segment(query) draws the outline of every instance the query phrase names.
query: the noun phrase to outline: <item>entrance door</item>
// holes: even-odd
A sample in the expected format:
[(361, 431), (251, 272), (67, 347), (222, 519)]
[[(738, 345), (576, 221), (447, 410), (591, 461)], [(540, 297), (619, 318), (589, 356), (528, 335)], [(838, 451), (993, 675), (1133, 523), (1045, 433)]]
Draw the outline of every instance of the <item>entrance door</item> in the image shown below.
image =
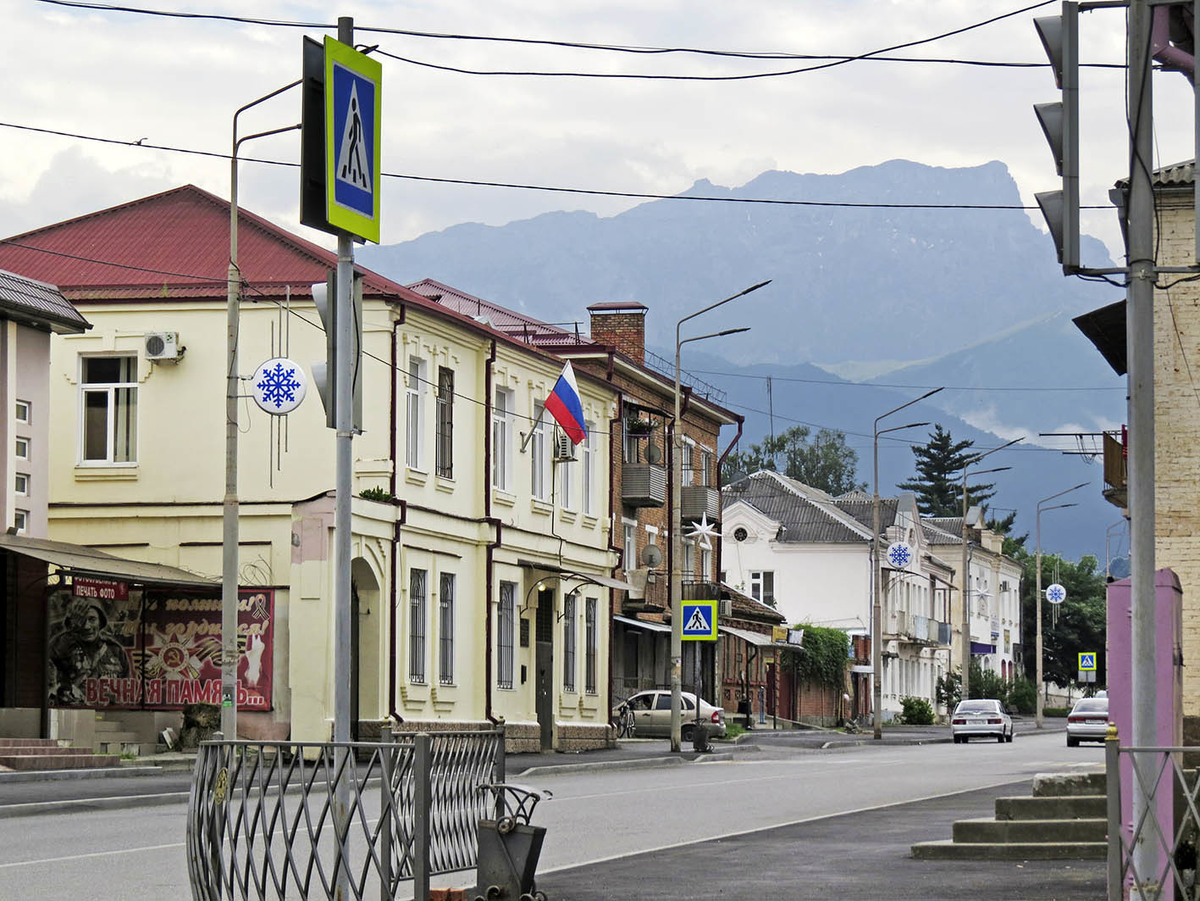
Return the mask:
[(553, 745), (553, 640), (555, 617), (554, 604), (555, 594), (552, 589), (541, 589), (538, 593), (538, 603), (536, 615), (536, 701), (536, 712), (540, 730), (540, 744), (542, 750), (551, 750)]
[(350, 659), (349, 663), (351, 683), (350, 690), (350, 741), (360, 741), (360, 686), (359, 673), (360, 651), (360, 600), (357, 582), (351, 579), (351, 614)]

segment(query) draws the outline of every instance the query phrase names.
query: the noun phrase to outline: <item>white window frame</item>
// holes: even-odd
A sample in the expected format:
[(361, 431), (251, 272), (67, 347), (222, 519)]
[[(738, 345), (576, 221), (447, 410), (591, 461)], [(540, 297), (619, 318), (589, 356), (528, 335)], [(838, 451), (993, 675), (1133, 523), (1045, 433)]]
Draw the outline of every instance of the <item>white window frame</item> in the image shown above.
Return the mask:
[(17, 422), (28, 425), (32, 423), (32, 403), (26, 400), (16, 399), (14, 407), (14, 417)]
[(497, 688), (511, 691), (514, 687), (514, 677), (517, 634), (518, 630), (516, 605), (517, 583), (501, 580), (498, 600), (496, 646), (497, 668)]
[[(411, 567), (409, 571), (409, 588), (408, 595), (409, 617), (409, 681), (413, 684), (427, 684), (428, 676), (428, 606), (430, 570), (422, 567)], [(413, 590), (416, 586), (414, 579), (417, 573), (421, 574), (420, 594)], [(420, 628), (419, 635), (416, 627), (419, 622)]]
[(681, 486), (686, 487), (696, 484), (694, 478), (693, 463), (695, 456), (696, 444), (694, 440), (687, 437), (683, 437), (681, 454), (682, 452), (681, 469), (682, 475)]
[(577, 611), (579, 597), (578, 592), (572, 592), (565, 595), (564, 600), (563, 627), (563, 693), (577, 693), (578, 647)]
[[(136, 466), (138, 461), (138, 449), (140, 445), (138, 406), (138, 383), (137, 378), (138, 358), (136, 354), (98, 354), (79, 356), (79, 400), (77, 446), (77, 463), (82, 466), (97, 467), (117, 467)], [(85, 457), (87, 416), (86, 397), (90, 394), (104, 394), (107, 399), (107, 420), (105, 430), (106, 455), (104, 459)], [(130, 460), (115, 460), (113, 437), (116, 423), (116, 391), (127, 390), (131, 392), (133, 411), (132, 441), (134, 449)], [(88, 361), (100, 359), (127, 359), (132, 361), (133, 377), (131, 381), (117, 382), (85, 382), (85, 371)]]
[(623, 569), (627, 574), (637, 568), (637, 522), (633, 520), (623, 519)]
[(455, 677), (455, 614), (456, 574), (449, 572), (439, 572), (438, 621), (439, 685), (453, 685)]
[(20, 509), (14, 510), (14, 527), (18, 533), (23, 533), (29, 528), (29, 511)]
[(406, 464), (409, 468), (423, 472), (424, 447), (425, 439), (424, 392), (423, 388), (426, 380), (426, 364), (424, 360), (415, 356), (410, 356), (405, 374), (407, 386), (406, 397)]
[(712, 575), (713, 554), (711, 550), (707, 548), (701, 548), (701, 581), (711, 581)]
[(543, 405), (539, 403), (534, 406), (533, 411), (529, 449), (531, 465), (530, 470), (531, 481), (530, 486), (531, 495), (537, 500), (549, 501), (552, 484), (550, 480), (551, 465), (547, 435), (550, 431)]
[(30, 494), (29, 487), (29, 482), (30, 478), (29, 474), (17, 472), (14, 477), (14, 489), (17, 496), (27, 496)]
[(595, 428), (595, 423), (588, 420), (585, 424), (585, 435), (581, 446), (582, 450), (581, 460), (582, 464), (582, 485), (581, 500), (582, 512), (586, 515), (594, 515), (594, 507), (595, 457), (593, 439)]
[(586, 694), (595, 695), (598, 689), (599, 649), (598, 598), (590, 597), (585, 599), (585, 663), (584, 690)]
[(682, 544), (683, 553), (681, 570), (683, 581), (690, 581), (695, 579), (696, 550), (694, 541), (685, 538)]
[(513, 408), (514, 392), (509, 389), (498, 387), (494, 392), (492, 418), (492, 485), (494, 489), (505, 492), (512, 491), (512, 462)]
[(699, 451), (699, 470), (700, 475), (696, 484), (706, 487), (713, 487), (715, 483), (713, 476), (713, 462), (714, 454), (711, 448), (700, 446)]
[(30, 452), (29, 448), (31, 439), (24, 437), (16, 437), (14, 444), (14, 452), (17, 459), (22, 460), (30, 460)]
[(772, 584), (770, 593), (771, 597), (775, 597), (774, 584), (774, 571), (750, 571), (750, 593), (752, 598), (760, 603), (767, 604), (766, 595), (764, 590), (765, 576), (770, 574)]

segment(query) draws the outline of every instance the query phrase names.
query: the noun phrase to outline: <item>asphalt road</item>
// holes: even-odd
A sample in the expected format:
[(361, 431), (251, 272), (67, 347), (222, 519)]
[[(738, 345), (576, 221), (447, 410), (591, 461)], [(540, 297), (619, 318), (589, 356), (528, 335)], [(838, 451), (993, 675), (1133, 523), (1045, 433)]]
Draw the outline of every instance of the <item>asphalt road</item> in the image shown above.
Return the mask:
[[(863, 897), (939, 897), (928, 892), (904, 895), (881, 892), (911, 841), (948, 837), (955, 816), (990, 814), (987, 792), (1022, 793), (1035, 773), (1101, 764), (1102, 748), (1067, 749), (1061, 734), (1020, 735), (1013, 744), (851, 746), (827, 751), (800, 749), (751, 752), (664, 768), (577, 772), (574, 768), (537, 770), (520, 781), (553, 791), (554, 798), (538, 807), (534, 822), (549, 828), (540, 868), (552, 897), (707, 897), (706, 877), (725, 868), (782, 891), (769, 897), (809, 897), (784, 890), (803, 858), (815, 870), (804, 886), (824, 885), (819, 898), (839, 893), (836, 880), (857, 879)], [(176, 805), (0, 819), (0, 898), (73, 899), (100, 896), (107, 900), (189, 897), (183, 849), (185, 806)], [(844, 828), (835, 857), (821, 850), (813, 837), (834, 827)], [(891, 853), (858, 858), (857, 849), (879, 847), (878, 830), (887, 823)], [(640, 872), (635, 890), (618, 892), (615, 880)], [(921, 863), (910, 861), (902, 866), (927, 874), (944, 865)], [(648, 862), (660, 861), (679, 872), (658, 874)], [(709, 870), (696, 864), (711, 857)]]

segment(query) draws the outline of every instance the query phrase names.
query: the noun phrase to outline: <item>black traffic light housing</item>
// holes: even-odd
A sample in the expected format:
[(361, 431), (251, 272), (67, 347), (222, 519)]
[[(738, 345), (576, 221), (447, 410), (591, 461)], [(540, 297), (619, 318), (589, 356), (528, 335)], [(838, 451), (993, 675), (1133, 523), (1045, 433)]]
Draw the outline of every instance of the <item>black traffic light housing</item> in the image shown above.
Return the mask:
[(1062, 93), (1062, 100), (1034, 105), (1034, 109), (1053, 154), (1056, 169), (1062, 180), (1062, 189), (1035, 194), (1035, 198), (1045, 218), (1065, 274), (1076, 272), (1080, 267), (1079, 127), (1078, 54), (1078, 20), (1079, 4), (1073, 0), (1063, 0), (1061, 16), (1035, 18), (1034, 23), (1053, 70), (1056, 83)]

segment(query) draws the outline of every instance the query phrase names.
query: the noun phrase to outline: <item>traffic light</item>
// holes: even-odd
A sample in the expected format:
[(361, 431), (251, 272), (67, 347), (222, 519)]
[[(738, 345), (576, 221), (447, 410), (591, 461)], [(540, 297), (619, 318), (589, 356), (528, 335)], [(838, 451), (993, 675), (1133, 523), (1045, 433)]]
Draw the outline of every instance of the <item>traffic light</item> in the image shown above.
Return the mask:
[(300, 220), (302, 224), (334, 234), (340, 234), (340, 230), (330, 225), (327, 219), (325, 105), (325, 57), (323, 44), (304, 36), (303, 45), (301, 90), (302, 94), (301, 150), (300, 171)]
[[(336, 285), (336, 271), (330, 271), (326, 282), (312, 285), (312, 295), (326, 335), (326, 360), (312, 363), (312, 375), (326, 413), (327, 427), (336, 429), (335, 379), (337, 370), (336, 339), (338, 316)], [(361, 346), (362, 324), (362, 275), (355, 272), (351, 297), (351, 309), (353, 317), (350, 375), (352, 379), (352, 429), (361, 432), (362, 416), (362, 361)]]
[(1078, 3), (1073, 0), (1063, 0), (1061, 16), (1035, 18), (1034, 23), (1052, 67), (1057, 85), (1062, 93), (1062, 100), (1049, 103), (1035, 104), (1034, 109), (1051, 149), (1058, 174), (1062, 177), (1062, 190), (1039, 193), (1035, 195), (1056, 246), (1058, 258), (1066, 275), (1076, 271), (1080, 268), (1079, 130), (1078, 79)]

